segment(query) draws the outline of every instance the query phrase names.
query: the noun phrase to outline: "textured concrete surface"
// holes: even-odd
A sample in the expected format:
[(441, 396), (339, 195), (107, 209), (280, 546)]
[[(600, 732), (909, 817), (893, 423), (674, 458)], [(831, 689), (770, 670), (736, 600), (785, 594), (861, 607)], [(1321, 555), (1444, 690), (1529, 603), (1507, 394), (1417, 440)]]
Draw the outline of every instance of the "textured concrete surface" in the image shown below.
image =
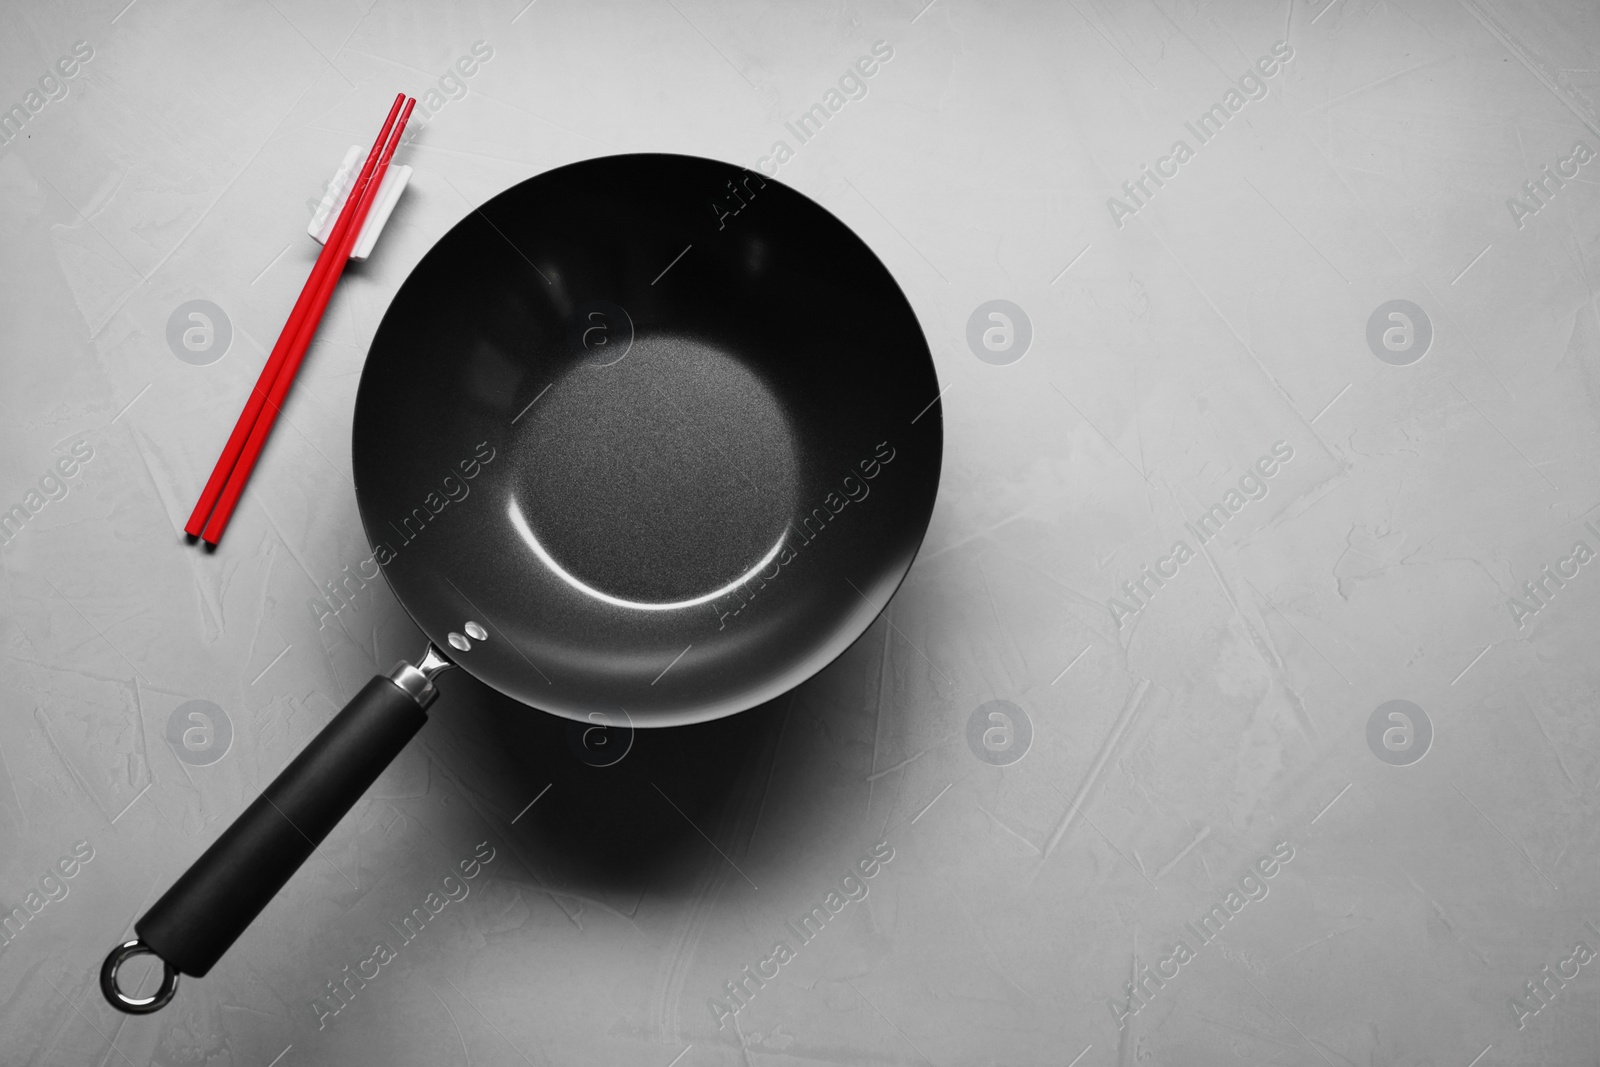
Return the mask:
[[(202, 4), (151, 0), (39, 5), (10, 0), (0, 35), (0, 107), (16, 104), (0, 155), (0, 507), (21, 507), (0, 548), (0, 902), (15, 912), (0, 948), (0, 1061), (27, 1065), (578, 1064), (1382, 1064), (1591, 1064), (1600, 1050), (1595, 633), (1600, 611), (1599, 364), (1600, 14), (1592, 4), (1425, 0), (740, 4), (685, 0)], [(365, 558), (348, 466), (351, 403), (366, 347), (390, 297), (426, 248), (475, 204), (529, 175), (587, 156), (640, 149), (697, 153), (762, 167), (834, 211), (881, 255), (918, 309), (945, 384), (946, 472), (928, 543), (888, 613), (837, 664), (784, 700), (717, 724), (638, 735), (608, 767), (551, 721), (453, 674), (427, 728), (215, 970), (157, 1016), (125, 1018), (101, 1002), (94, 975), (105, 950), (372, 672), (418, 650), (418, 634), (379, 582), (324, 601), (325, 587)], [(349, 270), (221, 551), (210, 557), (180, 543), (180, 526), (318, 249), (304, 231), (325, 180), (403, 88), (431, 111), (399, 158), (417, 170), (373, 257)], [(815, 103), (829, 115), (803, 142), (790, 127)]]

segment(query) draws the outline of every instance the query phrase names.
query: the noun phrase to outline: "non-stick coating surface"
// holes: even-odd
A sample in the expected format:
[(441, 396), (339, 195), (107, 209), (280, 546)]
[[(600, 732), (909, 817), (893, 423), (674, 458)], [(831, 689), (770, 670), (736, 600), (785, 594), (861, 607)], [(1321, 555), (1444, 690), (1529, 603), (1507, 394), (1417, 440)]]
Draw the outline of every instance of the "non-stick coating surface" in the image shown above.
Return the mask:
[(933, 363), (918, 321), (891, 275), (862, 241), (823, 208), (790, 188), (729, 164), (679, 155), (643, 154), (596, 158), (547, 172), (509, 189), (463, 219), (422, 260), (396, 295), (376, 335), (361, 378), (354, 419), (353, 465), (362, 523), (397, 597), (432, 641), (485, 683), (532, 706), (574, 719), (671, 726), (729, 715), (777, 696), (827, 665), (865, 630), (902, 581), (927, 527), (941, 471), (942, 418)]

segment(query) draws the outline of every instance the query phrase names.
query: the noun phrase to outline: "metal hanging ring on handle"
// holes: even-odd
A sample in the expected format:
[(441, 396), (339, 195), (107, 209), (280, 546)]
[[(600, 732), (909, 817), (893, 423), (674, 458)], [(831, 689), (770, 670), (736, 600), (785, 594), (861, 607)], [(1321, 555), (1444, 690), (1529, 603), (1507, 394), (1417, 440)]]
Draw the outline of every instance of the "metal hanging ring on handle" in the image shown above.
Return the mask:
[(155, 952), (138, 937), (124, 943), (111, 951), (102, 965), (100, 976), (101, 990), (107, 1001), (119, 1010), (129, 1014), (148, 1014), (160, 1010), (174, 997), (178, 986), (179, 972), (164, 959), (160, 960), (163, 969), (162, 982), (155, 994), (149, 997), (129, 997), (119, 986), (117, 980), (118, 972), (122, 964), (135, 956), (148, 954), (154, 956)]

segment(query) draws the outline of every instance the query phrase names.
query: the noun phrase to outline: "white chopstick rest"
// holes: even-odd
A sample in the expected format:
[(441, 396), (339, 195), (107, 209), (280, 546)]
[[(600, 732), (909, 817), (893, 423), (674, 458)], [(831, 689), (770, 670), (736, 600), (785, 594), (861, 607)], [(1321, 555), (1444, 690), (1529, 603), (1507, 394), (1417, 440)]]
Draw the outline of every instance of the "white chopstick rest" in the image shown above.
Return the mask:
[[(326, 243), (348, 196), (349, 186), (359, 174), (365, 151), (361, 145), (352, 145), (343, 158), (307, 228), (307, 233), (321, 244)], [(380, 233), (397, 203), (412, 173), (412, 167), (391, 164), (384, 175), (377, 195), (362, 226), (350, 258), (354, 260), (365, 260), (370, 254)]]

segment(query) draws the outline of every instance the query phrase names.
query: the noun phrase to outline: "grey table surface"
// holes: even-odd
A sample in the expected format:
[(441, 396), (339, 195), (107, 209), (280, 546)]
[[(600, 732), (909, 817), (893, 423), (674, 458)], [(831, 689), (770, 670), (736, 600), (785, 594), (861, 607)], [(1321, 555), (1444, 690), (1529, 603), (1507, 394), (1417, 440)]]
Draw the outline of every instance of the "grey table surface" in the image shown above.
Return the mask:
[[(0, 1060), (9, 1065), (708, 1064), (1594, 1064), (1600, 1054), (1600, 857), (1595, 636), (1600, 619), (1600, 313), (1600, 10), (1592, 4), (1457, 0), (722, 3), (688, 0), (199, 4), (160, 0), (10, 3), (1, 20), (0, 248), (0, 504), (10, 517), (0, 554)], [(886, 613), (842, 659), (783, 700), (715, 724), (641, 733), (613, 767), (583, 763), (560, 723), (449, 674), (430, 724), (217, 967), (156, 1016), (125, 1017), (101, 1001), (95, 977), (103, 953), (372, 673), (418, 651), (420, 635), (379, 580), (334, 601), (326, 589), (366, 556), (350, 475), (350, 412), (365, 352), (390, 298), (424, 251), (475, 205), (528, 176), (578, 159), (624, 151), (683, 151), (760, 167), (835, 212), (883, 258), (921, 318), (943, 387), (944, 478), (924, 550)], [(416, 172), (372, 259), (348, 271), (220, 552), (183, 545), (180, 527), (318, 249), (303, 230), (333, 168), (401, 88), (422, 97), (417, 133), (399, 155)], [(827, 124), (803, 142), (787, 126), (820, 102)]]

